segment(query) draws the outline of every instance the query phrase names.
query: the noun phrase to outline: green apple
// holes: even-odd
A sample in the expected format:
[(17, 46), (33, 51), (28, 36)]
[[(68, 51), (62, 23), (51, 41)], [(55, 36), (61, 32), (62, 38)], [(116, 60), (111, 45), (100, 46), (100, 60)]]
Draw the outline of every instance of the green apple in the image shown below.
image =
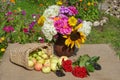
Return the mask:
[(33, 55), (34, 59), (35, 58), (38, 56), (35, 52)]
[(46, 66), (42, 67), (42, 72), (45, 73), (50, 73), (51, 72), (51, 68), (49, 67), (44, 67)]
[(50, 58), (51, 63), (58, 63), (59, 59), (58, 58), (54, 56), (55, 57)]
[(36, 59), (38, 60), (43, 59), (39, 56), (37, 56)]
[(51, 63), (51, 66), (50, 67), (52, 71), (56, 71), (58, 68), (57, 63)]
[(34, 62), (32, 60), (28, 60), (28, 65), (29, 67), (33, 67), (34, 66)]
[(37, 62), (44, 64), (45, 60), (41, 58), (41, 60), (40, 58)]
[(41, 53), (44, 54), (45, 54), (44, 50), (42, 50)]
[(42, 51), (39, 51), (38, 54), (40, 56), (43, 54)]
[(44, 66), (46, 67), (50, 67), (50, 63), (51, 65), (50, 60), (51, 59), (47, 59), (46, 61), (45, 59)]
[(48, 55), (47, 54), (43, 54), (40, 56), (44, 59), (47, 59), (48, 57)]

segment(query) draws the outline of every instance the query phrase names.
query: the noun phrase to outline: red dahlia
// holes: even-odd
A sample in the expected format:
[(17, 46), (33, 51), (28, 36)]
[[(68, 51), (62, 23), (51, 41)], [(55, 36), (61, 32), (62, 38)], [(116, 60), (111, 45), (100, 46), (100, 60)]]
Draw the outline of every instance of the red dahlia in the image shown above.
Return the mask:
[(77, 77), (82, 78), (87, 77), (87, 71), (85, 67), (75, 66), (72, 72), (73, 75)]

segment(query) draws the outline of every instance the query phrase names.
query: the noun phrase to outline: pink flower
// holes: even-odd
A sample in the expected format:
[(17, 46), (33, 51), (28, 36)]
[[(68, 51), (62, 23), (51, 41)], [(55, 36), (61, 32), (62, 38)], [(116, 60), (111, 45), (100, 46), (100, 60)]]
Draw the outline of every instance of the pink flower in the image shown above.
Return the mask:
[(9, 33), (9, 32), (13, 32), (14, 30), (15, 29), (11, 26), (6, 26), (2, 29), (6, 32)]
[(24, 33), (28, 33), (29, 31), (27, 28), (23, 28), (23, 31)]
[(54, 24), (55, 27), (58, 33), (65, 35), (66, 34), (70, 34), (72, 30), (72, 29), (68, 24), (68, 18), (64, 17), (60, 18), (60, 19), (55, 21)]
[(10, 11), (8, 12), (4, 15), (8, 16), (12, 15), (12, 12)]
[(44, 43), (45, 42), (44, 38), (42, 38), (38, 41), (40, 41), (40, 43)]

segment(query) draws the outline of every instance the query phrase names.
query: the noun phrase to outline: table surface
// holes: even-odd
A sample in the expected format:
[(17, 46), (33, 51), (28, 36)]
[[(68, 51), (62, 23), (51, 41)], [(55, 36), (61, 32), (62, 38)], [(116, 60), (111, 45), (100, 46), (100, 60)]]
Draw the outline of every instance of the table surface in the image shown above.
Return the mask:
[[(102, 70), (96, 71), (95, 72), (90, 74), (91, 75), (87, 77), (82, 79), (83, 80), (120, 80), (119, 75), (120, 77), (120, 61), (116, 55), (114, 50), (112, 49), (110, 45), (106, 44), (85, 44), (84, 46), (83, 44), (77, 53), (77, 55), (75, 56), (69, 57), (72, 59), (76, 59), (81, 55), (85, 54), (89, 54), (91, 56), (100, 56), (100, 60), (97, 62), (102, 65)], [(71, 73), (66, 73), (66, 76), (64, 77), (58, 77), (52, 72), (49, 74), (45, 74), (41, 72), (33, 71), (35, 70), (31, 71), (27, 70), (22, 67), (21, 67), (10, 62), (9, 58), (9, 54), (4, 54), (1, 65), (0, 66), (0, 80), (80, 80), (80, 78), (78, 78), (74, 77)]]

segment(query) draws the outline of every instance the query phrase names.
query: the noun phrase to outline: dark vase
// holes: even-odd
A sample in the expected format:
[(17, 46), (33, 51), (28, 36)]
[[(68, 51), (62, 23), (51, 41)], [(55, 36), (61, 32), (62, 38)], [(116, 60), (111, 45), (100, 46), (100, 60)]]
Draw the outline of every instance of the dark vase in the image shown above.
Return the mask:
[(59, 35), (54, 45), (54, 51), (57, 56), (62, 57), (60, 56), (65, 56), (69, 57), (74, 55), (75, 53), (75, 46), (72, 48), (69, 47), (65, 45), (65, 38), (62, 37), (62, 35)]

